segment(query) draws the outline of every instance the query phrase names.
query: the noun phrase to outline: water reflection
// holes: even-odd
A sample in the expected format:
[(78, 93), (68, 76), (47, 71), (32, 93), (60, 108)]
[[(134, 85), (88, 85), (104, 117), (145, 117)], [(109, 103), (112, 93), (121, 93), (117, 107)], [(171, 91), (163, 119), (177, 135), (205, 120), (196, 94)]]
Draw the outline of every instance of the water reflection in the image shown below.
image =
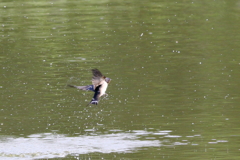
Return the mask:
[(70, 137), (66, 135), (62, 134), (56, 134), (57, 131), (50, 133), (33, 134), (26, 137), (19, 137), (1, 136), (0, 139), (1, 144), (0, 149), (1, 150), (0, 155), (2, 157), (12, 159), (12, 157), (19, 160), (24, 160), (27, 158), (32, 158), (37, 159), (42, 158), (46, 159), (59, 157), (80, 157), (93, 153), (109, 154), (112, 153), (135, 153), (139, 151), (141, 152), (147, 148), (153, 150), (154, 148), (157, 150), (163, 150), (160, 148), (174, 148), (175, 152), (182, 151), (176, 148), (179, 146), (188, 146), (189, 148), (193, 147), (195, 151), (202, 150), (203, 145), (205, 152), (210, 149), (215, 149), (218, 147), (217, 143), (227, 143), (227, 140), (215, 139), (209, 139), (209, 141), (204, 144), (201, 142), (202, 136), (198, 134), (194, 135), (183, 136), (179, 135), (171, 135), (171, 130), (154, 131), (138, 130), (134, 130), (127, 132), (122, 131), (117, 129), (109, 130), (108, 134), (102, 134), (98, 133), (93, 129), (87, 129), (84, 131), (88, 132), (88, 135), (83, 135), (75, 137)]
[(29, 135), (28, 137), (17, 137), (1, 136), (0, 139), (1, 143), (0, 150), (1, 150), (0, 157), (16, 157), (17, 159), (36, 158), (45, 158), (64, 157), (68, 155), (72, 155), (85, 154), (93, 152), (108, 153), (114, 152), (123, 153), (130, 153), (135, 151), (142, 147), (157, 147), (161, 146), (161, 142), (156, 139), (151, 140), (146, 138), (147, 139), (140, 139), (141, 136), (150, 136), (153, 134), (161, 134), (165, 135), (169, 133), (165, 131), (160, 131), (155, 133), (146, 131), (134, 131), (130, 133), (115, 133), (102, 135), (98, 135), (93, 133), (89, 136), (69, 137), (65, 135), (61, 134), (46, 133)]

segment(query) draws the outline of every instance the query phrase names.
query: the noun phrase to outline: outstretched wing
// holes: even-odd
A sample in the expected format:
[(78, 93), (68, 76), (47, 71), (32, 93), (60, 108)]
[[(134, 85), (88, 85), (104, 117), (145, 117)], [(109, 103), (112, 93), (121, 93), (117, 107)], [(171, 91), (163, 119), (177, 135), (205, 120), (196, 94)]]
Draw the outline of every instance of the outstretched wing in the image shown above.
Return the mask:
[(102, 74), (98, 69), (92, 69), (92, 75), (93, 73), (92, 82), (93, 86), (94, 84), (94, 89), (98, 86), (102, 84), (105, 79), (103, 78), (105, 78)]
[(90, 91), (94, 91), (94, 86), (93, 85), (81, 86), (71, 85), (67, 85), (70, 87), (77, 88), (78, 89)]

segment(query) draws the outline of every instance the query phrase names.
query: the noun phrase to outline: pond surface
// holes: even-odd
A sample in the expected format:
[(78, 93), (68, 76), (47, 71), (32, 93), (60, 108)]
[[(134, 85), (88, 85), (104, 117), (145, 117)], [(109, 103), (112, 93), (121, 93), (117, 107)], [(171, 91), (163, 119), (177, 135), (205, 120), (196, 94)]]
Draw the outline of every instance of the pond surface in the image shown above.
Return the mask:
[[(14, 160), (41, 159), (120, 159), (124, 160), (137, 159), (184, 159), (213, 159), (220, 160), (239, 159), (240, 123), (239, 125), (240, 101), (239, 95), (240, 65), (239, 47), (240, 39), (239, 29), (240, 1), (212, 0), (204, 0), (158, 1), (154, 0), (144, 1), (131, 0), (127, 1), (68, 1), (64, 0), (43, 2), (31, 0), (19, 1), (3, 1), (0, 6), (0, 51), (1, 73), (0, 94), (1, 99), (0, 114), (0, 159)], [(91, 85), (91, 68), (97, 68), (105, 75), (112, 79), (107, 91), (108, 97), (102, 98), (97, 106), (92, 105), (86, 106), (94, 94), (67, 87), (67, 84), (80, 85)]]

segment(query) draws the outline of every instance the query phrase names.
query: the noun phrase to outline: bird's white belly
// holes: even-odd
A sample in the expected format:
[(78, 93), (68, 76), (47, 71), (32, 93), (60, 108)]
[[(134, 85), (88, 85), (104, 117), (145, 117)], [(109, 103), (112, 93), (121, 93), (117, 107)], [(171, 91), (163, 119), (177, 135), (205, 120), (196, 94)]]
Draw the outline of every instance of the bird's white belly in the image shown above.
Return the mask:
[(107, 90), (108, 84), (109, 83), (105, 82), (101, 85), (100, 92), (99, 98), (100, 97), (105, 94), (106, 90)]

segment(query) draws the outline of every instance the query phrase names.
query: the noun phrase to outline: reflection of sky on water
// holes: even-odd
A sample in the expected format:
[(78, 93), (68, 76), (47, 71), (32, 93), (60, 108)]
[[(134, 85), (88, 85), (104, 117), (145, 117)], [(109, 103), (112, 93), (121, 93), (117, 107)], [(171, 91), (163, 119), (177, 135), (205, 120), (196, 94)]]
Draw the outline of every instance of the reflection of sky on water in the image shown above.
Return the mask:
[[(159, 131), (133, 130), (130, 132), (124, 132), (121, 130), (108, 130), (112, 133), (101, 135), (103, 134), (97, 134), (94, 130), (90, 129), (86, 129), (89, 135), (84, 135), (76, 137), (68, 137), (62, 134), (48, 133), (36, 134), (30, 135), (27, 137), (20, 137), (0, 136), (0, 159), (7, 160), (20, 160), (44, 158), (64, 157), (68, 155), (76, 156), (82, 154), (86, 154), (95, 152), (104, 153), (109, 153), (113, 152), (120, 153), (130, 153), (139, 150), (143, 147), (171, 147), (185, 145), (198, 146), (199, 138), (201, 138), (201, 135), (184, 136), (184, 137), (177, 135), (170, 135), (171, 130)], [(225, 143), (229, 141), (223, 140), (211, 139), (208, 144), (212, 144)], [(193, 142), (192, 138), (194, 138), (196, 142)]]
[(85, 154), (93, 152), (107, 153), (114, 152), (132, 152), (137, 150), (137, 148), (146, 147), (158, 147), (161, 145), (159, 140), (147, 138), (143, 140), (139, 140), (139, 136), (150, 136), (156, 134), (162, 135), (166, 135), (169, 133), (164, 131), (154, 132), (150, 132), (138, 130), (130, 133), (117, 133), (102, 135), (81, 136), (77, 137), (67, 137), (64, 135), (54, 134), (48, 133), (31, 135), (26, 138), (21, 137), (17, 138), (11, 137), (0, 137), (0, 144), (1, 142), (0, 151), (0, 157), (6, 159), (17, 159), (19, 160), (29, 158), (43, 158), (64, 157), (70, 154)]

